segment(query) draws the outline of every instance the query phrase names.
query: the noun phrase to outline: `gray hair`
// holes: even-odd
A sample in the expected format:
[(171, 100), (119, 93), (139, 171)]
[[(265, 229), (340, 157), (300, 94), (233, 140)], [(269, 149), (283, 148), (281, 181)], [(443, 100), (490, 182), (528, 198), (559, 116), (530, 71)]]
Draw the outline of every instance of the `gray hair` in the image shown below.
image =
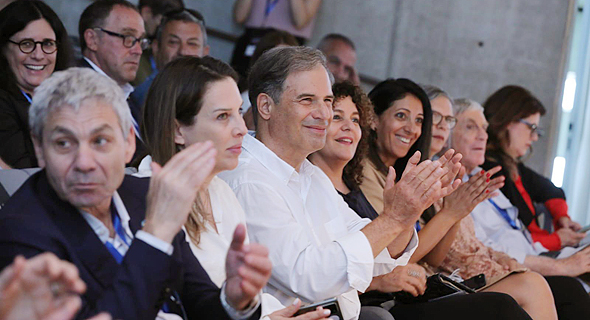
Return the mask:
[(261, 93), (266, 93), (272, 98), (275, 103), (279, 102), (284, 89), (284, 83), (288, 76), (294, 72), (309, 71), (319, 65), (323, 66), (329, 76), (332, 85), (334, 82), (334, 77), (327, 67), (326, 59), (322, 52), (316, 49), (302, 46), (296, 47), (276, 47), (265, 52), (255, 63), (252, 67), (248, 78), (249, 92), (249, 98), (251, 102), (255, 126), (257, 122), (258, 111), (257, 98)]
[(421, 86), (426, 93), (428, 97), (429, 100), (431, 101), (435, 99), (440, 96), (442, 96), (446, 98), (453, 104), (453, 100), (449, 94), (445, 91), (442, 89), (438, 87), (433, 85), (421, 84)]
[(129, 133), (132, 122), (132, 117), (123, 92), (119, 86), (111, 79), (89, 68), (71, 68), (64, 71), (55, 72), (35, 89), (35, 93), (29, 111), (29, 125), (34, 136), (41, 139), (44, 126), (50, 113), (65, 107), (70, 107), (77, 111), (81, 106), (83, 102), (89, 99), (99, 99), (105, 103), (111, 105), (118, 118), (123, 135), (126, 138)]
[(453, 106), (453, 111), (456, 117), (465, 112), (473, 109), (479, 111), (483, 113), (484, 112), (484, 108), (477, 102), (473, 100), (466, 98), (458, 98), (460, 99), (456, 99), (452, 102)]
[(161, 38), (163, 30), (168, 23), (174, 21), (180, 21), (190, 23), (196, 23), (199, 27), (201, 31), (203, 39), (203, 47), (207, 46), (207, 32), (204, 18), (201, 13), (196, 10), (184, 8), (175, 10), (165, 13), (161, 21), (156, 30), (156, 38), (158, 42), (161, 42)]

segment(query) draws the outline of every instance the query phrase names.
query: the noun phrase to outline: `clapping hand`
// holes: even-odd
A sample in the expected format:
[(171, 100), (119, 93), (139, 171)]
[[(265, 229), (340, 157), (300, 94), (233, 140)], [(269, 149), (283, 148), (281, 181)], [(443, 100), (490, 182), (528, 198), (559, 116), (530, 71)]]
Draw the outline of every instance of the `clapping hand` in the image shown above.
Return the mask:
[(241, 310), (247, 307), (258, 294), (265, 285), (270, 277), (272, 269), (272, 264), (268, 256), (268, 249), (260, 244), (244, 244), (246, 236), (246, 229), (243, 224), (239, 224), (235, 229), (231, 245), (226, 257), (226, 272), (227, 276), (226, 285), (226, 295), (228, 303), (237, 310)]

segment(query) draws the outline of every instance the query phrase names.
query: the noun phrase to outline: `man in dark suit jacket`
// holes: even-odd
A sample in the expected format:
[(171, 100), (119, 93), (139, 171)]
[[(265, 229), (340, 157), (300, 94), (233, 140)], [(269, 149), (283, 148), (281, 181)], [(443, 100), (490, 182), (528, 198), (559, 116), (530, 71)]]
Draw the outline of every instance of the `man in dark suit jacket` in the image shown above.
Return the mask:
[(81, 67), (88, 67), (115, 80), (125, 94), (133, 119), (133, 123), (136, 129), (136, 151), (132, 160), (132, 164), (146, 155), (145, 147), (139, 134), (142, 114), (140, 105), (132, 103), (129, 96), (134, 89), (130, 82), (134, 80), (138, 69), (142, 51), (148, 48), (149, 42), (146, 38), (143, 19), (135, 6), (124, 0), (106, 0), (104, 1), (95, 1), (86, 8), (81, 16), (79, 24), (79, 37), (83, 59), (80, 64)]
[(78, 317), (83, 318), (104, 311), (119, 319), (154, 319), (159, 312), (174, 313), (184, 318), (199, 319), (242, 319), (259, 317), (258, 294), (270, 275), (271, 266), (266, 248), (255, 244), (244, 245), (245, 226), (238, 226), (228, 254), (226, 266), (227, 280), (221, 291), (211, 281), (192, 253), (181, 230), (187, 218), (198, 190), (215, 164), (215, 150), (210, 142), (189, 147), (172, 159), (162, 168), (155, 164), (152, 181), (124, 176), (124, 165), (134, 152), (134, 131), (123, 94), (113, 81), (85, 68), (74, 68), (51, 75), (38, 89), (30, 109), (30, 120), (35, 148), (42, 170), (30, 178), (11, 198), (0, 212), (0, 269), (10, 264), (18, 254), (28, 258), (47, 251), (74, 264), (89, 288), (82, 297), (83, 307)]

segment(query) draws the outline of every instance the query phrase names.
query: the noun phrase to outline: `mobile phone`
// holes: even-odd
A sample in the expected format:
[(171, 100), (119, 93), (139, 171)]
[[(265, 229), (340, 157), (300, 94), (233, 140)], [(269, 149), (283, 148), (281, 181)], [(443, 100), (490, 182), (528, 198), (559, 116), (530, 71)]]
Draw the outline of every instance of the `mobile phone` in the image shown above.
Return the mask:
[(330, 315), (330, 319), (337, 320), (344, 320), (336, 297), (326, 300), (301, 307), (294, 316), (296, 316), (310, 312), (315, 311), (317, 307), (321, 307), (324, 309), (328, 309), (331, 311)]
[(588, 231), (590, 231), (590, 225), (586, 226), (579, 230), (578, 232), (584, 233)]

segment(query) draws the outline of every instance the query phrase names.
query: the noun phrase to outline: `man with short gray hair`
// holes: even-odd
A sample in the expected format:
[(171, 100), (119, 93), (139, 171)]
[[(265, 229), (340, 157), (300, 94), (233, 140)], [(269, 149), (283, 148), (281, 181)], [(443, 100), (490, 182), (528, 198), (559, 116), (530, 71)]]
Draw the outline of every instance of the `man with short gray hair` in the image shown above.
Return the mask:
[[(361, 311), (358, 293), (367, 290), (374, 277), (390, 272), (395, 266), (406, 264), (417, 245), (417, 236), (413, 227), (423, 210), (451, 189), (438, 182), (443, 178), (445, 170), (441, 170), (441, 161), (417, 163), (420, 157), (413, 157), (400, 181), (394, 185), (394, 172), (389, 173), (385, 194), (385, 211), (374, 221), (362, 219), (352, 211), (336, 191), (329, 178), (306, 159), (310, 154), (324, 147), (327, 129), (332, 119), (332, 106), (334, 99), (331, 88), (333, 80), (327, 68), (323, 54), (315, 49), (304, 47), (281, 47), (269, 50), (260, 57), (251, 69), (249, 78), (250, 98), (256, 123), (256, 137), (245, 136), (237, 169), (218, 175), (231, 186), (245, 211), (250, 239), (265, 245), (269, 248), (273, 271), (267, 290), (284, 304), (290, 304), (297, 297), (307, 302), (315, 302), (337, 296), (345, 320), (357, 319)], [(461, 166), (455, 163), (449, 167), (455, 175)], [(417, 281), (425, 282), (425, 275), (419, 273)], [(419, 172), (422, 183), (415, 179)]]
[[(82, 297), (82, 309), (78, 317), (85, 318), (102, 311), (108, 312), (116, 319), (154, 319), (157, 315), (167, 319), (195, 318), (204, 319), (259, 319), (258, 294), (270, 275), (271, 265), (264, 247), (254, 244), (244, 245), (245, 227), (237, 226), (227, 257), (226, 272), (235, 276), (229, 277), (221, 290), (214, 285), (194, 256), (181, 229), (186, 221), (198, 190), (214, 166), (216, 152), (211, 142), (199, 143), (180, 152), (163, 167), (154, 164), (151, 181), (124, 175), (125, 163), (131, 159), (135, 149), (135, 137), (130, 114), (122, 91), (114, 81), (87, 68), (73, 68), (53, 74), (38, 87), (30, 108), (30, 125), (37, 158), (42, 170), (32, 176), (8, 201), (0, 212), (0, 268), (7, 266), (19, 255), (30, 257), (48, 251), (76, 266), (88, 289)], [(54, 294), (69, 294), (56, 287)]]

